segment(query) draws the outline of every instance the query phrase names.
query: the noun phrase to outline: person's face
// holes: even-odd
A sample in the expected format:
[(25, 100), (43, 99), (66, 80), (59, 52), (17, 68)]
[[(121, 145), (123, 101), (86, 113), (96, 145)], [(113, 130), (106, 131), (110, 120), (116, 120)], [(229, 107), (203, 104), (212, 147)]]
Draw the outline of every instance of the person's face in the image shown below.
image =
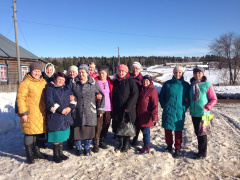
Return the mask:
[(99, 72), (99, 76), (100, 80), (106, 80), (107, 79), (107, 75), (106, 71), (103, 70)]
[(43, 73), (39, 70), (35, 69), (31, 72), (32, 77), (36, 79), (40, 79), (40, 78), (42, 74)]
[(132, 72), (133, 76), (135, 77), (139, 75), (140, 71), (140, 69), (138, 67), (134, 66), (133, 65)]
[(54, 83), (58, 86), (63, 86), (65, 83), (65, 78), (63, 77), (58, 76), (54, 81)]
[(95, 70), (95, 65), (94, 64), (90, 64), (89, 67), (90, 73), (93, 73)]
[(126, 76), (127, 72), (123, 70), (119, 70), (118, 72), (118, 76), (121, 78), (124, 78)]
[(144, 79), (143, 82), (143, 86), (146, 87), (150, 84), (150, 81), (148, 79)]
[(81, 81), (82, 80), (86, 80), (88, 76), (87, 72), (85, 70), (81, 69), (79, 69), (79, 71), (78, 75)]
[(179, 70), (175, 70), (173, 73), (175, 78), (178, 79), (180, 79), (182, 77), (183, 73), (183, 72)]
[(49, 77), (50, 76), (53, 74), (53, 68), (54, 67), (50, 66), (46, 69), (46, 73)]
[(77, 76), (77, 73), (74, 71), (70, 71), (69, 74), (70, 78), (73, 79)]
[(193, 75), (196, 80), (198, 80), (202, 79), (203, 75), (202, 71), (196, 71), (198, 72), (193, 72)]

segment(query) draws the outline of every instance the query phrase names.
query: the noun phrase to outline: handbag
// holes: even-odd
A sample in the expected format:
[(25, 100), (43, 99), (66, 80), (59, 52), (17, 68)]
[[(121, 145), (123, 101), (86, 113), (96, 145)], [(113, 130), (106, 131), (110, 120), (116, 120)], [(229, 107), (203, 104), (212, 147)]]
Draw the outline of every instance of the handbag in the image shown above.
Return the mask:
[(211, 134), (212, 130), (212, 123), (214, 115), (212, 114), (206, 114), (202, 116), (202, 119), (199, 126), (198, 136), (208, 135)]
[(117, 131), (116, 135), (121, 136), (125, 136), (134, 137), (136, 134), (136, 129), (134, 124), (133, 126), (133, 124), (129, 115), (129, 114), (124, 112), (123, 114), (123, 118), (122, 119), (118, 125)]

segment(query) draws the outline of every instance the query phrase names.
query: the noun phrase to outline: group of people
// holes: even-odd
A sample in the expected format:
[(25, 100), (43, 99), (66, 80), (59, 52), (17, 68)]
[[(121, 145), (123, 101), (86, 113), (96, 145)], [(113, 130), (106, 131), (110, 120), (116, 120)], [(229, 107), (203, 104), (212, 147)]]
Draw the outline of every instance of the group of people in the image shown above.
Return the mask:
[(94, 62), (90, 62), (88, 65), (82, 64), (78, 67), (73, 65), (69, 67), (67, 76), (61, 72), (55, 72), (54, 64), (48, 63), (42, 73), (42, 65), (34, 61), (30, 66), (30, 72), (25, 75), (24, 79), (19, 85), (17, 96), (17, 112), (20, 117), (27, 160), (29, 164), (35, 163), (35, 159), (47, 159), (48, 155), (40, 153), (38, 142), (40, 136), (47, 138), (47, 141), (53, 143), (53, 161), (59, 163), (70, 158), (63, 154), (63, 142), (67, 140), (68, 148), (76, 147), (76, 156), (91, 155), (90, 145), (93, 144), (92, 152), (98, 153), (100, 148), (107, 149), (108, 147), (105, 141), (112, 119), (112, 130), (115, 136), (118, 140), (118, 145), (114, 151), (126, 152), (130, 149), (130, 135), (123, 136), (118, 133), (121, 126), (121, 122), (127, 121), (135, 127), (135, 136), (131, 142), (132, 146), (137, 144), (138, 137), (140, 130), (143, 134), (143, 147), (137, 152), (140, 154), (146, 154), (150, 152), (150, 127), (155, 126), (158, 119), (158, 101), (163, 109), (162, 118), (162, 126), (165, 130), (165, 137), (167, 146), (165, 151), (172, 152), (173, 139), (172, 130), (175, 134), (175, 149), (174, 158), (179, 158), (182, 140), (182, 132), (184, 125), (185, 113), (189, 107), (194, 127), (198, 140), (198, 151), (193, 158), (198, 159), (202, 159), (206, 157), (207, 149), (207, 135), (203, 136), (198, 136), (198, 131), (201, 118), (204, 114), (208, 113), (217, 101), (216, 95), (212, 86), (204, 75), (204, 69), (199, 67), (194, 68), (190, 86), (183, 78), (184, 68), (180, 66), (176, 66), (173, 71), (173, 76), (171, 80), (165, 82), (159, 95), (154, 86), (153, 81), (150, 75), (143, 76), (140, 72), (142, 68), (140, 62), (134, 62), (131, 67), (131, 73), (126, 65), (122, 64), (118, 65), (117, 72), (112, 79), (109, 76), (109, 67), (102, 65), (97, 72)]

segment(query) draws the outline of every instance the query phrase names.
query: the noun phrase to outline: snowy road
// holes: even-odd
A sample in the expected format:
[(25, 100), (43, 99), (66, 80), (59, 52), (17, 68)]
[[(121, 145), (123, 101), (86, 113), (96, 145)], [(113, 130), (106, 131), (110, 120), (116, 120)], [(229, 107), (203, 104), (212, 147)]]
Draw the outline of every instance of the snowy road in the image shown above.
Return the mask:
[[(223, 103), (218, 103), (212, 112), (215, 116), (214, 121), (213, 133), (208, 138), (208, 157), (204, 160), (192, 160), (193, 153), (197, 151), (197, 140), (194, 134), (193, 127), (189, 113), (187, 113), (184, 132), (183, 146), (181, 151), (182, 159), (176, 159), (172, 158), (172, 154), (163, 152), (165, 145), (164, 132), (160, 122), (156, 126), (151, 129), (151, 137), (152, 146), (150, 154), (144, 155), (137, 155), (137, 147), (132, 147), (128, 153), (115, 153), (114, 148), (117, 144), (113, 138), (113, 134), (109, 131), (107, 142), (110, 146), (108, 150), (102, 150), (97, 154), (92, 153), (90, 157), (75, 157), (74, 150), (66, 151), (66, 155), (70, 156), (70, 159), (60, 164), (56, 164), (52, 162), (52, 148), (50, 144), (48, 149), (41, 150), (50, 156), (49, 160), (36, 160), (35, 164), (31, 165), (25, 164), (25, 153), (23, 145), (23, 136), (20, 129), (16, 129), (4, 134), (0, 135), (0, 179), (159, 179), (202, 179), (210, 180), (213, 179), (240, 179), (240, 119), (239, 110), (240, 104), (236, 103), (225, 104)], [(143, 141), (141, 132), (139, 140)], [(160, 109), (159, 118), (160, 120), (161, 111)], [(140, 141), (138, 147), (142, 145)]]

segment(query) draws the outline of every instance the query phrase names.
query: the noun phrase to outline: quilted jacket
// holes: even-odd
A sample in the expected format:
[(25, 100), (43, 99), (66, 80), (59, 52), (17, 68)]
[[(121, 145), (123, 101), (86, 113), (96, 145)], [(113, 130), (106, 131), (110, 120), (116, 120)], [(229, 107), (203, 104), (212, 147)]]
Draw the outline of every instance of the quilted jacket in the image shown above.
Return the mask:
[(25, 124), (21, 118), (21, 122), (22, 132), (25, 134), (33, 135), (34, 134), (41, 134), (46, 132), (46, 121), (45, 123), (46, 116), (46, 112), (45, 114), (46, 109), (44, 99), (44, 92), (46, 84), (46, 82), (43, 78), (37, 79), (33, 78), (30, 74), (26, 74), (28, 75), (25, 75), (24, 80), (19, 84), (17, 96), (17, 101), (18, 111), (20, 116), (27, 115), (28, 119), (28, 120)]

